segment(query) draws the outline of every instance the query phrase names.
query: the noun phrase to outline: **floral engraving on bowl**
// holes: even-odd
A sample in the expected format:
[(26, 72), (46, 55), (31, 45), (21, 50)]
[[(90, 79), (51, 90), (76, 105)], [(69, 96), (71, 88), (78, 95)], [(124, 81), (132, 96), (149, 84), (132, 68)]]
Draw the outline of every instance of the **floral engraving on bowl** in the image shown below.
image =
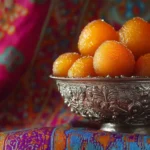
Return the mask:
[(57, 83), (58, 88), (61, 94), (64, 98), (64, 102), (71, 108), (71, 111), (81, 115), (89, 119), (100, 122), (108, 122), (124, 124), (135, 125), (145, 125), (150, 124), (150, 82), (145, 82), (139, 83), (135, 82), (129, 83), (114, 83), (116, 84), (110, 83), (102, 83), (97, 82), (94, 84), (92, 84), (88, 82), (72, 82), (62, 81), (58, 80)]

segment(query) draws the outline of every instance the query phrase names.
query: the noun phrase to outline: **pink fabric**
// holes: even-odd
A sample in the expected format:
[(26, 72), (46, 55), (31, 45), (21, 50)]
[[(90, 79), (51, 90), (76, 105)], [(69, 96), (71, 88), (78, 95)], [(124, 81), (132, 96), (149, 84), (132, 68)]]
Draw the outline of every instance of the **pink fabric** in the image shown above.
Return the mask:
[[(0, 92), (0, 96), (1, 98), (5, 98), (16, 84), (17, 84), (18, 80), (28, 67), (31, 61), (38, 42), (43, 24), (46, 17), (50, 1), (51, 0), (46, 0), (48, 1), (42, 4), (42, 5), (34, 2), (34, 3), (29, 0), (16, 0), (15, 7), (11, 10), (13, 11), (7, 10), (8, 9), (3, 10), (3, 2), (1, 5), (0, 16), (1, 20), (0, 25), (0, 34), (2, 35), (0, 39)], [(10, 26), (6, 29), (7, 27), (5, 26)], [(12, 27), (12, 31), (10, 30)]]

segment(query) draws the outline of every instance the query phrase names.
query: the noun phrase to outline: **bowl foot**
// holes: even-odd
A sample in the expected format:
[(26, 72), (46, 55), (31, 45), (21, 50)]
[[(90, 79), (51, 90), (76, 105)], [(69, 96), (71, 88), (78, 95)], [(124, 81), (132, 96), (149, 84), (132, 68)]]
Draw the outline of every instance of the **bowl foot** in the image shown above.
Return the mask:
[(142, 125), (138, 126), (135, 126), (123, 125), (112, 123), (105, 123), (100, 125), (100, 130), (109, 132), (124, 133), (128, 133), (143, 134), (149, 134), (150, 136), (150, 126), (140, 126)]

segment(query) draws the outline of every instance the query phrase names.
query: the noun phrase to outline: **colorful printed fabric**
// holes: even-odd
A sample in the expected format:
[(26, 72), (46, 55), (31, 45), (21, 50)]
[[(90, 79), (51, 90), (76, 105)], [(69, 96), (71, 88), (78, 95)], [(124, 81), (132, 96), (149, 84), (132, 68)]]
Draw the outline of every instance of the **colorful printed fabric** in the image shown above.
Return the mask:
[(139, 150), (149, 150), (150, 148), (150, 136), (141, 135), (125, 134), (113, 133), (103, 132), (99, 130), (95, 130), (80, 128), (70, 128), (66, 127), (52, 128), (46, 128), (45, 126), (45, 128), (25, 130), (13, 132), (8, 133), (1, 136), (5, 136), (5, 139), (0, 139), (1, 144), (2, 142), (1, 148), (3, 145), (3, 149), (10, 150), (26, 150), (24, 149), (31, 150), (134, 150), (132, 149)]
[[(90, 21), (95, 19), (102, 18), (111, 24), (118, 30), (126, 20), (135, 16), (140, 16), (149, 21), (150, 19), (150, 15), (149, 11), (150, 5), (148, 0), (112, 0), (114, 1), (97, 0), (93, 1), (89, 0), (67, 0), (63, 1), (59, 0), (16, 0), (13, 7), (9, 9), (4, 9), (4, 3), (0, 1), (0, 87), (0, 95), (1, 99), (0, 108), (0, 130), (5, 131), (19, 129), (22, 131), (9, 133), (3, 132), (0, 135), (0, 149), (12, 150), (15, 149), (59, 149), (60, 147), (66, 149), (90, 149), (92, 148), (97, 150), (102, 149), (133, 149), (133, 147), (138, 149), (142, 148), (149, 149), (149, 136), (130, 135), (107, 133), (99, 131), (94, 131), (90, 129), (80, 128), (80, 122), (78, 125), (79, 128), (72, 128), (70, 124), (74, 121), (89, 122), (80, 116), (71, 113), (68, 107), (64, 105), (63, 100), (57, 90), (55, 83), (48, 78), (51, 73), (53, 62), (59, 54), (70, 51), (77, 51), (77, 45), (78, 37), (83, 27)], [(35, 128), (35, 127), (39, 129), (23, 130), (27, 128)], [(65, 124), (67, 128), (62, 127)]]
[[(19, 80), (18, 80), (26, 70), (29, 66), (33, 57), (37, 44), (37, 43), (40, 38), (40, 33), (44, 23), (47, 13), (48, 13), (49, 1), (45, 1), (45, 5), (44, 2), (39, 8), (38, 4), (25, 0), (26, 1), (18, 0), (17, 0), (13, 7), (9, 9), (4, 8), (4, 5), (2, 1), (0, 4), (0, 43), (1, 41), (0, 48), (0, 54), (1, 52), (0, 59), (0, 95), (1, 99), (5, 98), (9, 93), (17, 84)], [(40, 14), (37, 14), (38, 11), (40, 11)]]

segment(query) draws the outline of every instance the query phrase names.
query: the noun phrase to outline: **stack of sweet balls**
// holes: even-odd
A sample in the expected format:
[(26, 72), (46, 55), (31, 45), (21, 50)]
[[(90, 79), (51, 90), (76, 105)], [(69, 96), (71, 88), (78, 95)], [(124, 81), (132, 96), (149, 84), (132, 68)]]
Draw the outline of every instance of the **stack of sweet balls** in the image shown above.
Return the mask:
[(107, 23), (103, 20), (95, 20), (87, 24), (83, 29), (79, 37), (78, 44), (78, 48), (80, 53), (65, 53), (61, 55), (54, 61), (53, 66), (53, 76), (60, 77), (80, 78), (87, 77), (95, 77), (99, 76), (104, 77), (109, 76), (113, 77), (117, 77), (122, 75), (128, 77), (134, 76), (138, 76), (145, 77), (150, 76), (150, 24), (142, 18), (136, 17), (126, 21), (118, 32), (111, 25)]

